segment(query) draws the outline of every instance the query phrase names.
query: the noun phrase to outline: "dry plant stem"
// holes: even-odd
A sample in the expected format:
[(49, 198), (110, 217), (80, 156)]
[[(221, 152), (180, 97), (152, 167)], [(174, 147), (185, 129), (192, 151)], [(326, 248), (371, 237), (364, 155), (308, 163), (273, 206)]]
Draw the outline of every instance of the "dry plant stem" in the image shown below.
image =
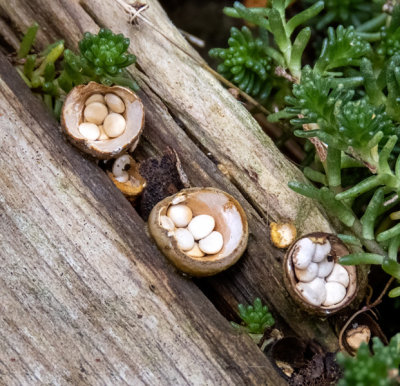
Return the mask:
[(369, 305), (373, 294), (373, 290), (372, 286), (368, 284), (366, 288), (367, 288), (368, 294), (366, 296), (366, 304)]
[(275, 74), (286, 79), (292, 83), (296, 83), (297, 84), (299, 83), (299, 79), (295, 77), (288, 73), (285, 69), (280, 66), (277, 66), (275, 70)]
[(260, 104), (253, 98), (235, 85), (226, 79), (216, 71), (211, 68), (207, 63), (201, 61), (186, 50), (156, 27), (153, 23), (144, 16), (141, 12), (147, 9), (149, 5), (143, 5), (137, 10), (132, 6), (126, 3), (125, 0), (116, 0), (122, 7), (130, 16), (130, 22), (134, 23), (135, 19), (139, 18), (151, 27), (155, 31), (161, 35), (166, 39), (173, 45), (194, 61), (194, 62), (213, 75), (222, 83), (229, 87), (237, 90), (240, 95), (250, 103), (258, 108), (262, 112), (267, 115), (271, 114), (267, 109)]
[(271, 335), (272, 327), (268, 327), (264, 332), (262, 337), (258, 343), (257, 342), (257, 346), (261, 349), (264, 343), (269, 337)]
[(205, 46), (205, 41), (196, 36), (189, 33), (181, 29), (179, 29), (179, 30), (184, 37), (193, 45), (195, 45), (200, 48), (204, 48)]
[(368, 304), (369, 301), (371, 296), (370, 297), (370, 293), (367, 298), (367, 305), (363, 307), (351, 316), (342, 328), (339, 334), (339, 342), (340, 350), (342, 351), (346, 351), (346, 350), (343, 344), (343, 337), (344, 333), (352, 321), (359, 315), (367, 311), (369, 311), (373, 312), (372, 308), (373, 308), (380, 304), (384, 295), (385, 295), (394, 279), (394, 277), (391, 277), (386, 284), (380, 295), (378, 297), (372, 304)]

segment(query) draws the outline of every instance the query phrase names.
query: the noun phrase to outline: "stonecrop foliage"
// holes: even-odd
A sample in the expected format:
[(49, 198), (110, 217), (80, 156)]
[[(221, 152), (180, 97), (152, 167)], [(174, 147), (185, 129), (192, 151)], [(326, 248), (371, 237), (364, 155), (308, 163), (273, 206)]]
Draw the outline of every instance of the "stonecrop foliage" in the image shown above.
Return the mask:
[(231, 321), (233, 327), (240, 329), (241, 328), (247, 332), (251, 334), (263, 334), (266, 329), (274, 325), (275, 321), (272, 315), (269, 311), (267, 306), (262, 304), (260, 298), (256, 298), (253, 303), (253, 305), (248, 305), (246, 306), (242, 304), (238, 304), (239, 315), (243, 321), (241, 326)]
[(218, 67), (218, 71), (227, 79), (233, 81), (239, 88), (252, 95), (262, 100), (266, 99), (269, 95), (272, 88), (274, 77), (272, 71), (271, 58), (264, 53), (265, 42), (260, 38), (254, 38), (249, 28), (244, 25), (241, 30), (234, 27), (231, 30), (231, 35), (228, 41), (229, 49), (215, 48), (209, 51), (209, 56), (220, 59), (223, 61)]
[[(259, 98), (259, 93), (252, 93), (261, 102), (275, 111), (267, 117), (269, 121), (290, 123), (296, 136), (311, 140), (315, 145), (315, 158), (305, 166), (304, 173), (311, 181), (307, 183), (292, 181), (289, 185), (294, 191), (319, 201), (332, 216), (336, 216), (343, 224), (342, 240), (353, 246), (355, 252), (340, 259), (342, 265), (377, 264), (398, 283), (389, 292), (390, 297), (400, 297), (400, 265), (398, 256), (400, 245), (400, 10), (398, 2), (351, 0), (304, 1), (311, 6), (296, 13), (290, 9), (292, 2), (288, 0), (271, 0), (267, 8), (246, 8), (236, 1), (233, 7), (223, 9), (227, 15), (244, 20), (254, 31), (246, 29), (248, 37), (258, 41), (256, 51), (251, 51), (237, 40), (227, 49), (213, 49), (210, 54), (225, 61), (218, 69), (243, 90), (251, 92), (252, 87), (243, 87), (235, 73), (239, 68), (232, 58), (240, 58), (240, 72), (252, 77), (252, 84), (257, 84), (260, 78), (254, 68), (255, 63), (267, 63), (261, 82), (270, 85), (268, 99)], [(361, 347), (356, 358), (338, 357), (345, 369), (345, 375), (341, 385), (391, 385), (388, 375), (391, 370), (398, 370), (400, 335), (396, 335), (388, 348), (375, 339), (372, 357), (367, 346)], [(311, 28), (317, 29), (317, 39), (323, 40), (316, 51), (310, 42)], [(288, 19), (287, 14), (295, 14)], [(286, 93), (282, 99), (282, 89)]]
[(400, 364), (400, 334), (396, 334), (391, 340), (388, 346), (384, 346), (377, 336), (373, 338), (372, 355), (367, 344), (363, 343), (360, 347), (355, 357), (350, 357), (340, 352), (337, 356), (337, 361), (344, 369), (344, 377), (339, 381), (338, 386), (354, 386), (358, 385), (367, 386), (392, 386), (400, 384), (399, 368)]
[[(219, 70), (245, 91), (253, 91), (251, 86), (261, 81), (269, 86), (269, 106), (274, 106), (276, 112), (268, 117), (269, 121), (289, 120), (296, 136), (319, 141), (319, 148), (314, 161), (303, 170), (313, 185), (292, 181), (289, 186), (297, 192), (320, 201), (327, 211), (341, 219), (346, 233), (357, 235), (352, 241), (365, 249), (341, 259), (342, 264), (379, 264), (388, 273), (400, 281), (400, 265), (397, 258), (400, 245), (400, 125), (400, 5), (382, 9), (383, 2), (347, 1), (310, 1), (310, 7), (298, 12), (291, 18), (286, 17), (291, 0), (272, 0), (267, 8), (247, 8), (236, 1), (233, 7), (223, 9), (226, 14), (253, 24), (258, 31), (258, 39), (244, 26), (247, 38), (229, 40), (229, 49), (213, 49), (211, 54), (224, 60)], [(312, 30), (305, 24), (314, 25), (317, 19), (326, 32), (320, 51), (307, 50)], [(251, 78), (251, 82), (242, 83), (234, 76), (238, 73)], [(286, 96), (282, 98), (278, 89), (284, 81), (291, 85), (285, 88)], [(400, 286), (389, 291), (389, 296), (400, 296)], [(265, 62), (262, 79), (254, 69), (260, 67)], [(248, 50), (249, 41), (256, 41), (257, 50)]]
[[(364, 0), (325, 0), (325, 8), (323, 14), (315, 20), (315, 27), (320, 30), (333, 23), (348, 26), (352, 25), (356, 27), (372, 19), (381, 17), (381, 10), (385, 0), (371, 0), (367, 2)], [(303, 0), (304, 4), (307, 6), (311, 5), (317, 1), (313, 0)]]
[(39, 53), (30, 54), (39, 26), (35, 23), (28, 30), (22, 40), (17, 57), (17, 70), (28, 86), (35, 92), (42, 97), (47, 106), (59, 117), (65, 95), (75, 86), (93, 81), (108, 85), (118, 84), (135, 90), (139, 87), (126, 70), (129, 65), (135, 63), (137, 57), (127, 52), (131, 40), (120, 34), (115, 34), (106, 29), (101, 29), (97, 35), (86, 32), (79, 44), (79, 53), (75, 54), (70, 50), (65, 48), (62, 40), (49, 45), (46, 49)]

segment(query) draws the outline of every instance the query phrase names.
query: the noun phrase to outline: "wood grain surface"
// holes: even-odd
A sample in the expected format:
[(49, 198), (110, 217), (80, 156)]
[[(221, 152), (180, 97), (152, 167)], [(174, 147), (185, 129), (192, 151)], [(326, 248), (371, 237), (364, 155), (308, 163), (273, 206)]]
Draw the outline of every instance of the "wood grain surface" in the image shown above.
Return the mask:
[(227, 322), (192, 282), (175, 273), (148, 239), (144, 231), (144, 224), (127, 201), (102, 171), (65, 142), (56, 123), (41, 104), (16, 76), (2, 55), (0, 61), (0, 244), (0, 383), (6, 385), (66, 384), (151, 385), (195, 385), (284, 384), (267, 359), (246, 335), (234, 333)]
[[(68, 47), (75, 48), (84, 31), (97, 32), (99, 26), (104, 26), (131, 37), (131, 48), (138, 58), (138, 66), (133, 72), (141, 87), (140, 95), (146, 108), (146, 128), (138, 151), (144, 154), (159, 154), (169, 145), (176, 150), (193, 186), (215, 186), (225, 190), (237, 198), (244, 208), (249, 218), (250, 236), (248, 250), (237, 265), (214, 278), (202, 279), (197, 283), (225, 316), (235, 318), (237, 302), (249, 302), (259, 295), (267, 303), (284, 331), (320, 341), (327, 349), (337, 349), (337, 339), (330, 322), (309, 316), (296, 307), (283, 286), (281, 264), (283, 253), (272, 246), (269, 239), (268, 220), (293, 219), (301, 233), (317, 230), (333, 229), (312, 201), (302, 198), (287, 188), (287, 181), (303, 178), (298, 170), (283, 157), (247, 111), (224, 90), (216, 80), (152, 29), (139, 21), (139, 26), (128, 25), (126, 16), (117, 3), (111, 0), (91, 1), (55, 0), (51, 2), (40, 0), (25, 1), (21, 0), (0, 1), (0, 17), (14, 28), (6, 31), (8, 41), (14, 41), (35, 19), (42, 27), (38, 37), (38, 49), (59, 38), (65, 39)], [(101, 205), (93, 205), (82, 214), (89, 225), (81, 226), (79, 234), (85, 239), (91, 237), (91, 225), (96, 217), (92, 212), (107, 213), (111, 226), (115, 231), (97, 239), (91, 238), (93, 244), (107, 244), (117, 231), (120, 236), (118, 246), (126, 237), (120, 229), (121, 216), (135, 219), (135, 223), (140, 224), (139, 218), (131, 207), (121, 210), (122, 201), (108, 198), (110, 194), (103, 191), (108, 188), (118, 196), (118, 192), (103, 179), (100, 171), (77, 152), (69, 150), (74, 155), (66, 158), (75, 165), (65, 177), (65, 196), (54, 194), (49, 196), (63, 203), (70, 195), (73, 199), (76, 193), (70, 190), (69, 178), (82, 180), (82, 189), (88, 188), (101, 203), (107, 202), (106, 209)], [(150, 7), (146, 14), (162, 31), (196, 55), (182, 38), (156, 1), (148, 0)], [(25, 107), (33, 116), (50, 137), (55, 130), (54, 122), (49, 123), (49, 118), (24, 103)], [(178, 283), (187, 283), (157, 254), (157, 259), (144, 259), (149, 266), (158, 273), (160, 263)], [(143, 232), (143, 224), (135, 227), (143, 233), (138, 233), (136, 242), (148, 247), (150, 243)], [(14, 86), (13, 91), (19, 100), (25, 101), (28, 91)], [(16, 82), (9, 69), (0, 71), (3, 81)], [(55, 162), (59, 161), (58, 151), (51, 150), (49, 156)], [(37, 196), (36, 185), (30, 185), (30, 195)], [(98, 172), (87, 175), (81, 171), (81, 167)], [(69, 225), (63, 224), (57, 234), (62, 238), (62, 230)], [(25, 179), (31, 179), (32, 171), (27, 171)], [(74, 249), (65, 248), (67, 253), (73, 254)], [(89, 281), (96, 281), (94, 272)], [(177, 283), (178, 293), (183, 291)], [(64, 143), (62, 149), (71, 147)], [(107, 263), (102, 268), (107, 271)]]

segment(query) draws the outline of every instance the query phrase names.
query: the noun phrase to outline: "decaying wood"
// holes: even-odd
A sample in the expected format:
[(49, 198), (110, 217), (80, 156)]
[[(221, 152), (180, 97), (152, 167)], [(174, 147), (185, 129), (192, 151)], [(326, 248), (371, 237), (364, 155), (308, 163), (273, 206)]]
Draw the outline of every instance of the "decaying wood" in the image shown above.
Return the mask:
[[(262, 131), (257, 123), (247, 111), (220, 85), (216, 79), (150, 27), (138, 20), (139, 26), (133, 26), (128, 23), (128, 17), (118, 3), (112, 0), (83, 0), (79, 2), (85, 11), (73, 0), (59, 0), (50, 2), (38, 0), (27, 2), (19, 0), (4, 1), (0, 3), (11, 19), (22, 29), (26, 28), (33, 19), (41, 25), (46, 25), (46, 30), (38, 37), (46, 37), (47, 41), (62, 37), (66, 39), (68, 46), (76, 47), (83, 31), (97, 32), (99, 26), (109, 27), (115, 32), (120, 32), (132, 39), (131, 47), (138, 59), (137, 63), (141, 70), (135, 73), (138, 78), (152, 89), (184, 124), (189, 134), (222, 165), (241, 191), (245, 192), (255, 206), (265, 215), (276, 221), (284, 219), (294, 221), (299, 229), (304, 233), (315, 231), (328, 231), (332, 229), (313, 202), (293, 192), (288, 188), (287, 183), (293, 180), (305, 180), (299, 170), (283, 157), (273, 143)], [(156, 0), (149, 0), (146, 15), (163, 33), (197, 56), (179, 32), (172, 24)], [(94, 20), (89, 19), (88, 12)]]
[(10, 385), (58, 384), (163, 385), (193, 384), (206, 385), (266, 384), (279, 385), (284, 383), (248, 336), (234, 333), (227, 322), (192, 282), (177, 275), (147, 238), (142, 221), (127, 201), (103, 172), (64, 141), (58, 125), (15, 74), (4, 57), (0, 55), (0, 244), (0, 383)]
[[(139, 26), (132, 26), (126, 23), (126, 16), (116, 2), (110, 0), (92, 1), (55, 0), (51, 2), (36, 0), (27, 2), (20, 0), (6, 1), (0, 0), (0, 9), (23, 32), (35, 19), (45, 30), (38, 35), (39, 48), (59, 38), (65, 38), (67, 46), (74, 48), (84, 31), (97, 32), (99, 25), (123, 33), (131, 38), (131, 48), (138, 58), (138, 68), (133, 72), (143, 89), (140, 93), (146, 109), (146, 126), (141, 149), (149, 153), (162, 151), (168, 144), (177, 151), (193, 186), (215, 186), (225, 190), (239, 200), (249, 217), (250, 239), (247, 252), (238, 264), (225, 273), (213, 278), (202, 280), (200, 284), (227, 315), (233, 314), (238, 302), (248, 302), (259, 296), (270, 305), (275, 316), (284, 321), (297, 333), (309, 338), (315, 338), (332, 350), (337, 349), (337, 339), (328, 322), (309, 317), (296, 307), (282, 285), (282, 252), (271, 246), (267, 228), (267, 219), (294, 221), (300, 233), (318, 230), (329, 231), (331, 227), (314, 203), (294, 193), (287, 188), (287, 181), (303, 179), (300, 172), (284, 158), (246, 110), (206, 72), (150, 28), (139, 21)], [(168, 19), (157, 1), (149, 0), (150, 8), (146, 12), (146, 16), (169, 36), (187, 49), (191, 49)]]

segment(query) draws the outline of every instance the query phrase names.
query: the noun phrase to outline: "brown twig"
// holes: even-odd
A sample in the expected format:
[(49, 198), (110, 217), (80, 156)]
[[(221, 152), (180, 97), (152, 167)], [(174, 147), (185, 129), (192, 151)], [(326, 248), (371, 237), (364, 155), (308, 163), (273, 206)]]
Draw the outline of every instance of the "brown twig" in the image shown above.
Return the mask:
[(294, 83), (299, 83), (299, 79), (293, 76), (286, 71), (283, 67), (279, 66), (277, 66), (275, 70), (275, 74), (288, 80), (289, 82)]
[(339, 334), (339, 346), (341, 351), (346, 351), (346, 350), (343, 344), (343, 337), (344, 333), (352, 321), (360, 314), (370, 310), (380, 304), (382, 301), (383, 296), (385, 295), (394, 279), (394, 277), (391, 277), (386, 284), (384, 288), (376, 300), (371, 304), (363, 307), (352, 315), (345, 324), (342, 328)]
[(366, 305), (369, 306), (370, 302), (371, 299), (373, 294), (373, 290), (372, 286), (368, 284), (367, 287), (366, 287), (369, 292), (368, 293), (366, 297)]

